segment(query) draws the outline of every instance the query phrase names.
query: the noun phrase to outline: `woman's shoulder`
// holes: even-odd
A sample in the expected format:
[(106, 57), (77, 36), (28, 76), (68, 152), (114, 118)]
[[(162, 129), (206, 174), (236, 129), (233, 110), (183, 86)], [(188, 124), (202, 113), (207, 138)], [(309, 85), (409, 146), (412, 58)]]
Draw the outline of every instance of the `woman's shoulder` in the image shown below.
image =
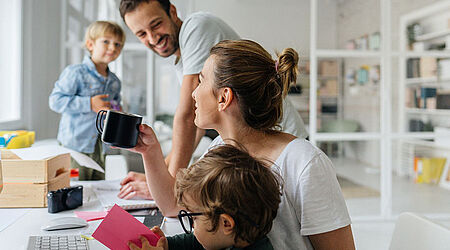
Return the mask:
[(300, 138), (296, 138), (288, 143), (278, 158), (276, 162), (277, 165), (293, 165), (305, 167), (314, 159), (323, 155), (323, 152), (315, 146), (309, 141), (305, 139)]

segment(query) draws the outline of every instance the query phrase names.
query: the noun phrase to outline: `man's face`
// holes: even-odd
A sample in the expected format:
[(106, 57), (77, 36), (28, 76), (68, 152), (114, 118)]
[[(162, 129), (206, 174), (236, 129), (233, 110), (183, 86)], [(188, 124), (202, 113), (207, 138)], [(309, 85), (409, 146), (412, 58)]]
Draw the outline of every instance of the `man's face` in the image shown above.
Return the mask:
[(133, 11), (126, 14), (124, 18), (127, 25), (130, 29), (138, 38), (141, 42), (156, 53), (163, 57), (168, 57), (175, 53), (179, 48), (178, 38), (179, 30), (174, 21), (177, 19), (176, 12), (172, 5), (169, 17), (157, 1), (151, 1), (148, 3), (142, 3)]

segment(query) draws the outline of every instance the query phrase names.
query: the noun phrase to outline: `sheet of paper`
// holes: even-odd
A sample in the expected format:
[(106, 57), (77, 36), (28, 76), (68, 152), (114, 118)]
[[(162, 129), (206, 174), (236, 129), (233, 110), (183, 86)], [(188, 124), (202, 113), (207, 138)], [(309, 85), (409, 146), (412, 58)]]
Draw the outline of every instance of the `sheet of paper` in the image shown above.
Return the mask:
[(105, 219), (103, 218), (109, 213), (106, 211), (76, 211), (74, 212), (76, 216), (83, 219), (87, 221), (92, 221), (101, 219)]
[(45, 146), (39, 146), (26, 148), (16, 149), (11, 149), (11, 151), (19, 157), (24, 160), (40, 160), (61, 154), (70, 153), (72, 158), (77, 161), (79, 165), (94, 169), (103, 173), (105, 172), (94, 160), (87, 156), (83, 154), (67, 148), (61, 146), (55, 145), (47, 145)]
[(0, 232), (2, 231), (15, 222), (19, 219), (29, 211), (32, 209), (23, 209), (13, 208), (15, 209), (9, 208), (2, 208), (4, 209), (0, 209)]
[(111, 249), (118, 250), (129, 250), (128, 242), (131, 241), (140, 247), (143, 247), (139, 238), (142, 234), (148, 239), (151, 245), (155, 246), (159, 238), (159, 236), (155, 234), (148, 228), (146, 226), (117, 205), (110, 210), (108, 214), (92, 235), (96, 239)]
[(121, 186), (120, 184), (121, 180), (122, 179), (117, 179), (113, 180), (107, 180), (97, 181), (91, 184), (92, 188), (100, 190), (119, 191)]
[(120, 188), (120, 180), (109, 180), (107, 181), (98, 181), (94, 184), (92, 184), (92, 189), (96, 195), (98, 199), (102, 205), (106, 210), (110, 209), (116, 204), (123, 208), (128, 210), (135, 209), (153, 208), (156, 207), (156, 202), (153, 200), (148, 200), (140, 198), (136, 198), (128, 200), (118, 198), (117, 196), (119, 192)]

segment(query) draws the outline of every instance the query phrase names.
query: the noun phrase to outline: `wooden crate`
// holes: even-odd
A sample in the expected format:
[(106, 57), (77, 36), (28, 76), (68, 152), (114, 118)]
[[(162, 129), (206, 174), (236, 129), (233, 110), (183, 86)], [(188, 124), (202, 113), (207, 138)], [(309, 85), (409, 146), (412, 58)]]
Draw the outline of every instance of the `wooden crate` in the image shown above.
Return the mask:
[(8, 150), (2, 150), (2, 157), (1, 159), (3, 183), (46, 183), (57, 176), (58, 174), (69, 170), (70, 164), (70, 154), (63, 154), (55, 156), (42, 160), (22, 160), (10, 151)]
[(0, 180), (3, 184), (0, 188), (0, 207), (47, 207), (47, 196), (48, 191), (53, 191), (62, 188), (70, 186), (70, 176), (69, 172), (70, 162), (70, 154), (63, 154), (42, 160), (22, 160), (10, 151), (6, 150), (0, 150), (1, 154), (0, 166), (1, 170)]
[(0, 193), (0, 207), (47, 207), (47, 195), (48, 191), (53, 191), (62, 188), (70, 186), (70, 181), (69, 170), (61, 173), (55, 178), (54, 178), (47, 183), (4, 183), (2, 191)]

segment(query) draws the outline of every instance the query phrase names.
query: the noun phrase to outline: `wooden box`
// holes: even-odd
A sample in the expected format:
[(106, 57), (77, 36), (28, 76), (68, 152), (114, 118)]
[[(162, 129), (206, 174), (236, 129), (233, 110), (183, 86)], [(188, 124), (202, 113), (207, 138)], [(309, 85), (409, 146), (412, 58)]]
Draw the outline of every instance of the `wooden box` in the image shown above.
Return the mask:
[(70, 154), (62, 154), (42, 160), (22, 160), (11, 152), (7, 150), (1, 150), (1, 159), (0, 163), (1, 169), (1, 175), (0, 179), (3, 183), (0, 193), (0, 207), (47, 207), (47, 200), (46, 196), (49, 191), (53, 191), (62, 188), (70, 186), (70, 178), (69, 174), (70, 160)]

